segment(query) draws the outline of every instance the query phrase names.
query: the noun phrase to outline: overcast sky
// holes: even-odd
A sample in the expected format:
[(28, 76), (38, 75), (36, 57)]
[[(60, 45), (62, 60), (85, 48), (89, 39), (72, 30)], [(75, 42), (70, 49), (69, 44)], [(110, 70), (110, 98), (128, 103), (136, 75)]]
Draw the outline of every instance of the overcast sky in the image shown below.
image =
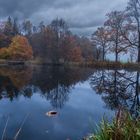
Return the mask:
[(97, 27), (102, 25), (105, 19), (106, 12), (107, 13), (108, 13), (113, 10), (122, 10), (126, 7), (127, 3), (128, 0), (0, 0), (0, 18), (2, 19), (8, 16), (18, 17), (20, 19), (31, 19), (33, 23), (37, 24), (38, 22), (43, 21), (48, 24), (49, 23), (50, 23), (52, 19), (57, 18), (55, 17), (63, 18), (67, 21), (72, 31), (80, 35), (90, 35)]

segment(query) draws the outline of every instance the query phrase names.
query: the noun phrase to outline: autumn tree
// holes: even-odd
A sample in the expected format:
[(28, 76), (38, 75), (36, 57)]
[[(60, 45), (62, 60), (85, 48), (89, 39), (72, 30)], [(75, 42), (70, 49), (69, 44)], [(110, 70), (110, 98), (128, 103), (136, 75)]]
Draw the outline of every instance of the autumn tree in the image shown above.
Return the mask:
[(83, 36), (81, 37), (75, 35), (74, 37), (76, 41), (78, 47), (79, 46), (81, 49), (83, 60), (84, 61), (92, 61), (94, 59), (95, 53), (95, 48), (92, 43), (90, 39), (86, 37)]
[[(45, 25), (44, 22), (40, 22), (38, 26), (34, 26), (29, 19), (23, 22), (22, 26), (22, 30), (20, 29), (21, 25), (19, 25), (16, 18), (14, 19), (9, 18), (8, 22), (13, 31), (13, 36), (19, 35), (23, 34), (22, 35), (27, 37), (33, 49), (34, 54), (34, 58), (37, 58), (37, 60), (41, 60), (43, 62), (56, 63), (72, 61), (82, 61), (80, 60), (86, 61), (90, 61), (94, 60), (96, 53), (96, 47), (92, 45), (92, 43), (90, 39), (86, 37), (80, 37), (71, 33), (66, 22), (62, 19), (58, 19), (58, 18), (53, 20), (50, 25)], [(6, 37), (5, 34), (0, 34), (0, 46), (8, 47), (10, 43), (5, 44), (7, 45), (2, 45), (5, 41), (3, 40), (7, 39), (7, 35)], [(9, 58), (9, 51), (8, 53), (9, 48), (7, 49), (1, 50), (2, 53), (5, 58)], [(2, 44), (1, 42), (2, 39)]]
[(42, 40), (42, 44), (43, 48), (42, 51), (44, 51), (43, 56), (46, 56), (43, 58), (47, 58), (47, 61), (55, 63), (59, 62), (60, 56), (60, 47), (57, 47), (56, 42), (56, 35), (54, 31), (49, 25), (47, 28), (46, 26), (42, 32), (41, 31)]
[(62, 41), (64, 38), (69, 32), (68, 26), (66, 22), (62, 19), (57, 19), (59, 18), (55, 19), (51, 22), (50, 27), (53, 31), (55, 34), (54, 38), (53, 42), (54, 40), (53, 46), (54, 44), (53, 48), (53, 52), (55, 56), (55, 59), (52, 61), (56, 63), (59, 62), (61, 56), (60, 55), (60, 48), (62, 44)]
[(17, 60), (27, 60), (31, 59), (33, 55), (32, 48), (29, 43), (27, 39), (25, 39), (27, 38), (22, 36), (16, 35), (18, 36), (13, 37), (12, 42), (8, 48), (1, 48), (0, 51), (0, 57), (4, 59)]
[(20, 36), (15, 36), (12, 40), (12, 42), (9, 47), (9, 50), (11, 59), (16, 60), (26, 60), (31, 59), (33, 55), (32, 48), (29, 43), (26, 37)]
[(62, 41), (61, 39), (60, 51), (60, 55), (61, 61), (67, 62), (70, 61), (70, 56), (71, 54), (70, 53), (73, 47), (75, 47), (75, 41), (73, 37), (74, 36), (68, 35), (64, 37)]
[(74, 47), (70, 52), (70, 61), (75, 62), (81, 62), (82, 60), (82, 56), (81, 58), (82, 55), (81, 48), (77, 46), (78, 47)]
[(109, 34), (107, 30), (103, 27), (98, 28), (92, 35), (92, 39), (91, 37), (93, 44), (95, 44), (99, 51), (100, 49), (102, 52), (102, 60), (104, 61), (106, 57), (106, 54), (108, 50), (109, 45), (108, 40), (109, 42)]
[(39, 32), (33, 34), (30, 39), (31, 45), (33, 46), (34, 56), (40, 59), (42, 60), (40, 61), (55, 61), (56, 57), (56, 55), (58, 55), (56, 51), (56, 41), (55, 43), (56, 36), (55, 32), (48, 26), (49, 27), (45, 27), (40, 30), (39, 31)]
[(128, 49), (129, 45), (125, 43), (122, 33), (122, 31), (124, 20), (124, 13), (120, 11), (114, 11), (112, 12), (107, 15), (108, 17), (107, 21), (105, 22), (105, 26), (109, 35), (109, 44), (110, 48), (109, 48), (111, 52), (115, 53), (115, 61), (118, 62), (118, 60), (119, 54), (124, 53), (126, 53)]

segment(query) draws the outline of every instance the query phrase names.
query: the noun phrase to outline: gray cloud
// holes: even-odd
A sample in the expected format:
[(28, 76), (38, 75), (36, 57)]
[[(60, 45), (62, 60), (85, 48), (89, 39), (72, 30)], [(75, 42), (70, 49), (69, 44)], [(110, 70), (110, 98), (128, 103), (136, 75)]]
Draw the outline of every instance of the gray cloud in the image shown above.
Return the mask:
[(38, 23), (39, 21), (43, 21), (46, 23), (50, 23), (52, 19), (56, 18), (57, 17), (63, 18), (68, 22), (70, 27), (73, 32), (79, 34), (84, 35), (88, 35), (92, 33), (98, 26), (102, 25), (105, 19), (105, 14), (113, 10), (121, 10), (125, 8), (128, 0), (114, 0), (116, 1), (108, 0), (1, 0), (0, 3), (0, 17), (3, 18), (6, 16), (12, 16), (17, 17), (20, 19), (31, 19), (34, 23)]

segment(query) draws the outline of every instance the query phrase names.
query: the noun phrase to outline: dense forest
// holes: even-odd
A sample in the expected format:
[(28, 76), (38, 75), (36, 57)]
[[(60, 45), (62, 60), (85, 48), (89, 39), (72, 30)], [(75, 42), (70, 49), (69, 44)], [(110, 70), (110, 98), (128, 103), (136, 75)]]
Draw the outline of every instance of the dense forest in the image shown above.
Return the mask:
[(35, 25), (29, 20), (20, 21), (16, 18), (8, 17), (7, 21), (1, 21), (0, 26), (0, 59), (17, 60), (27, 60), (31, 59), (36, 60), (43, 62), (53, 63), (76, 62), (82, 62), (103, 61), (107, 60), (107, 54), (114, 53), (115, 58), (115, 62), (120, 61), (120, 56), (128, 53), (129, 57), (128, 61), (133, 62), (135, 61), (140, 62), (140, 4), (139, 0), (130, 0), (125, 10), (123, 11), (113, 11), (108, 14), (105, 21), (103, 26), (98, 28), (90, 37), (86, 37), (75, 35), (71, 32), (69, 27), (65, 20), (61, 18), (57, 18), (53, 20), (49, 25), (45, 25), (43, 21), (40, 22), (39, 25)]
[(91, 42), (88, 38), (80, 37), (74, 35), (70, 32), (68, 27), (66, 23), (63, 19), (54, 19), (50, 25), (44, 25), (43, 21), (38, 26), (34, 26), (29, 20), (25, 21), (21, 24), (18, 24), (17, 20), (10, 17), (9, 17), (7, 21), (1, 23), (0, 38), (0, 48), (1, 46), (0, 54), (0, 58), (5, 59), (12, 59), (16, 60), (19, 59), (26, 60), (31, 59), (33, 58), (41, 61), (57, 63), (60, 62), (67, 62), (71, 61), (74, 62), (78, 62), (83, 60), (88, 61), (93, 60), (96, 54), (95, 51), (96, 51)]

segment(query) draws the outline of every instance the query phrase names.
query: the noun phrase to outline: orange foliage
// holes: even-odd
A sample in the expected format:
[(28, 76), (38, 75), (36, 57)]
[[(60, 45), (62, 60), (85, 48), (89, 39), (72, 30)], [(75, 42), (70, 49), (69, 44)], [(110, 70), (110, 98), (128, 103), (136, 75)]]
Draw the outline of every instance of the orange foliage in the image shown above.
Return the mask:
[(70, 61), (76, 62), (80, 62), (82, 59), (82, 55), (81, 48), (80, 47), (77, 47), (73, 48), (70, 52)]
[(7, 48), (1, 48), (0, 51), (0, 57), (1, 59), (5, 59), (9, 58), (9, 53)]
[(4, 59), (19, 60), (28, 60), (32, 58), (33, 57), (33, 53), (32, 48), (29, 44), (28, 39), (27, 41), (26, 37), (21, 36), (17, 35), (18, 36), (13, 37), (12, 42), (8, 48), (1, 48), (0, 51), (0, 58)]
[(13, 66), (13, 68), (9, 67), (11, 68), (3, 67), (1, 67), (0, 71), (0, 75), (4, 77), (8, 77), (14, 86), (20, 90), (21, 89), (27, 85), (28, 85), (28, 84), (32, 77), (32, 73), (33, 71), (32, 67), (23, 67), (22, 69), (16, 68), (16, 70)]

